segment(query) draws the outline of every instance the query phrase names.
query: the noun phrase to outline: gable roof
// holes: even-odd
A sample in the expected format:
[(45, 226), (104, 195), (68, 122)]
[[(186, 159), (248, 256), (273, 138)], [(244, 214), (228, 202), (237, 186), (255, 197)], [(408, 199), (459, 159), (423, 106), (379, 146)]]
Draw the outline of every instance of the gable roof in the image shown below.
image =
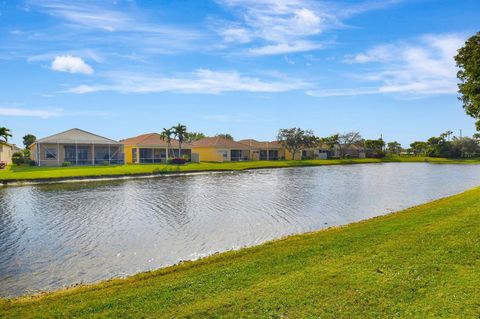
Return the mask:
[[(119, 141), (125, 145), (145, 146), (153, 147), (157, 147), (166, 148), (168, 145), (166, 139), (165, 141), (161, 139), (161, 134), (157, 133), (147, 133), (149, 134), (144, 134), (134, 137), (126, 139)], [(171, 139), (171, 147), (178, 148), (179, 144), (178, 140)], [(182, 147), (186, 148), (190, 148), (193, 146), (189, 143), (184, 143), (186, 142), (182, 143)]]
[(214, 148), (235, 149), (243, 150), (247, 150), (251, 149), (247, 145), (227, 139), (219, 137), (208, 137), (193, 142), (192, 145), (197, 148), (206, 148), (210, 147)]
[(245, 139), (238, 142), (251, 147), (249, 148), (260, 149), (279, 149), (283, 148), (279, 143), (275, 141), (273, 142), (263, 141), (265, 142), (255, 140), (253, 139)]
[(103, 137), (83, 130), (76, 128), (74, 128), (69, 130), (52, 135), (41, 139), (37, 140), (35, 144), (40, 143), (85, 143), (92, 144), (90, 143), (101, 144), (121, 144), (114, 140)]
[(3, 145), (11, 147), (13, 150), (14, 145), (10, 144), (9, 143), (2, 140), (0, 140), (0, 145)]

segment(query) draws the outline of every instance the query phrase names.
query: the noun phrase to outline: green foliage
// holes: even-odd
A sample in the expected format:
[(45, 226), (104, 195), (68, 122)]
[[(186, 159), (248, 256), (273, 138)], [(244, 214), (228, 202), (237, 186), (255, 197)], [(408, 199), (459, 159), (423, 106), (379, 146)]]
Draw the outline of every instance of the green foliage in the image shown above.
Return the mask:
[(17, 165), (20, 165), (24, 163), (24, 157), (22, 152), (14, 152), (12, 156), (12, 162)]
[(480, 31), (467, 40), (464, 46), (458, 50), (458, 53), (455, 57), (456, 64), (459, 69), (457, 76), (460, 81), (458, 85), (461, 96), (459, 99), (463, 102), (463, 107), (468, 115), (479, 120), (476, 124), (478, 130), (480, 130), (480, 49)]
[(62, 163), (63, 168), (64, 167), (68, 167), (71, 166), (71, 162), (66, 161)]
[(336, 145), (337, 146), (339, 143), (339, 134), (335, 134), (327, 137), (321, 138), (319, 140), (320, 143), (327, 145), (330, 151), (333, 151)]
[(378, 139), (376, 140), (365, 140), (364, 142), (364, 146), (366, 150), (367, 154), (368, 157), (379, 158), (385, 157), (385, 151), (384, 153), (385, 143), (383, 139)]
[(0, 313), (6, 318), (234, 318), (478, 318), (480, 271), (478, 255), (480, 248), (480, 229), (478, 225), (480, 210), (480, 188), (465, 193), (409, 209), (402, 212), (349, 225), (303, 235), (296, 235), (259, 246), (216, 255), (200, 260), (130, 277), (35, 297), (0, 301)]
[(289, 129), (280, 129), (276, 140), (286, 149), (292, 154), (292, 158), (296, 159), (295, 158), (296, 154), (301, 150), (313, 147), (318, 143), (319, 139), (315, 136), (311, 130), (304, 130), (300, 128), (291, 128)]
[(1, 138), (6, 142), (8, 142), (8, 138), (13, 136), (12, 135), (10, 129), (9, 129), (5, 127), (0, 127), (0, 138)]
[(197, 141), (206, 137), (207, 136), (203, 133), (197, 132), (188, 132), (186, 135), (185, 140), (187, 143), (191, 143), (192, 142)]
[(26, 148), (28, 149), (32, 144), (36, 142), (36, 136), (35, 136), (31, 134), (26, 134), (28, 135), (23, 136), (23, 143), (25, 147)]
[(390, 155), (398, 155), (402, 152), (402, 148), (401, 144), (396, 141), (392, 141), (394, 142), (389, 142), (387, 145), (387, 153)]
[(427, 153), (428, 149), (428, 145), (426, 142), (420, 141), (415, 141), (410, 144), (410, 146), (412, 150), (415, 155), (424, 155)]

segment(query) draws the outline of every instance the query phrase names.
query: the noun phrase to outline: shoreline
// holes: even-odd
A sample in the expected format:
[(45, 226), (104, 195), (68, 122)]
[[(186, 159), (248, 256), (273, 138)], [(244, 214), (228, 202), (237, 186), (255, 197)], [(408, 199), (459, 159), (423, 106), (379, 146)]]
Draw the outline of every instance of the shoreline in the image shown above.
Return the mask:
[(218, 251), (198, 258), (184, 259), (172, 264), (168, 264), (161, 267), (129, 275), (121, 276), (114, 276), (110, 278), (87, 283), (80, 282), (55, 289), (35, 292), (9, 297), (4, 297), (0, 296), (0, 302), (5, 301), (34, 300), (58, 294), (73, 292), (78, 289), (82, 290), (87, 289), (94, 289), (98, 286), (102, 285), (117, 284), (121, 284), (135, 278), (140, 277), (146, 279), (151, 276), (155, 276), (160, 272), (166, 272), (175, 271), (179, 268), (185, 266), (195, 266), (196, 263), (220, 256), (232, 253), (240, 253), (247, 250), (254, 249), (288, 240), (297, 237), (304, 237), (317, 235), (332, 231), (353, 227), (378, 220), (396, 216), (422, 207), (455, 198), (476, 191), (480, 191), (480, 185), (473, 188), (463, 191), (459, 193), (443, 197), (397, 211), (395, 211), (342, 225), (330, 226), (302, 233), (294, 233), (273, 239), (264, 241), (251, 246), (247, 245), (222, 251)]
[[(138, 289), (149, 296), (152, 292), (145, 291), (149, 285), (160, 285), (160, 289), (166, 290), (173, 282), (186, 280), (190, 283), (188, 287), (196, 287), (197, 274), (205, 271), (213, 276), (218, 272), (222, 273), (239, 263), (255, 263), (260, 260), (268, 266), (271, 261), (263, 261), (260, 257), (276, 259), (275, 254), (290, 256), (317, 249), (321, 256), (334, 245), (343, 246), (342, 241), (348, 238), (357, 246), (364, 247), (355, 243), (362, 234), (375, 237), (373, 244), (382, 242), (383, 234), (378, 238), (377, 232), (383, 233), (388, 230), (399, 236), (403, 236), (404, 232), (408, 234), (415, 229), (416, 236), (429, 236), (423, 233), (423, 227), (432, 228), (432, 221), (448, 218), (456, 221), (461, 220), (463, 215), (476, 219), (476, 210), (465, 215), (472, 203), (478, 203), (480, 188), (476, 187), (461, 193), (446, 197), (398, 211), (352, 223), (300, 234), (289, 235), (255, 245), (213, 254), (193, 260), (181, 261), (177, 264), (128, 276), (114, 278), (86, 284), (78, 284), (54, 290), (9, 298), (0, 298), (0, 313), (7, 314), (9, 310), (18, 311), (29, 317), (36, 317), (36, 313), (50, 309), (46, 316), (54, 314), (74, 314), (77, 310), (77, 299), (86, 298), (86, 304), (78, 304), (78, 307), (84, 309), (86, 317), (91, 314), (88, 305), (108, 304), (113, 301), (98, 299), (104, 298), (123, 300), (112, 306), (123, 314), (122, 303), (128, 303), (130, 296), (125, 299), (117, 294), (136, 294)], [(384, 260), (381, 266), (372, 265), (374, 274), (381, 277), (389, 274), (387, 265)], [(59, 308), (57, 302), (64, 302), (67, 307), (73, 307), (69, 312)], [(442, 221), (440, 225), (446, 232), (452, 227)], [(417, 241), (415, 236), (408, 239), (407, 246)], [(135, 306), (143, 311), (146, 306), (143, 302)], [(415, 251), (412, 257), (407, 249), (404, 253), (413, 258), (417, 258)], [(369, 257), (360, 252), (362, 260)], [(332, 257), (336, 257), (340, 252), (334, 251)], [(294, 273), (307, 269), (293, 269)], [(137, 313), (133, 309), (127, 308), (130, 313)], [(178, 311), (175, 305), (171, 305), (173, 311)], [(355, 254), (347, 247), (348, 254)], [(399, 274), (393, 273), (393, 278), (397, 278)], [(451, 214), (451, 209), (455, 209), (456, 214)], [(396, 246), (395, 239), (390, 247)], [(282, 262), (289, 260), (281, 257)], [(397, 293), (398, 287), (392, 289)], [(272, 271), (266, 270), (267, 274)], [(351, 265), (348, 261), (346, 265)]]
[[(140, 168), (145, 169), (150, 168), (150, 171), (145, 171), (122, 173), (121, 172), (108, 174), (94, 174), (63, 176), (23, 178), (2, 178), (2, 171), (0, 171), (0, 187), (5, 186), (22, 186), (46, 184), (85, 182), (106, 181), (140, 179), (144, 179), (164, 177), (187, 176), (196, 175), (226, 173), (230, 173), (253, 170), (310, 167), (341, 165), (376, 164), (389, 163), (418, 163), (441, 164), (480, 164), (480, 160), (465, 160), (443, 159), (419, 158), (387, 158), (383, 159), (360, 159), (326, 160), (286, 161), (281, 161), (268, 163), (262, 162), (204, 163), (214, 168), (208, 168), (190, 169), (189, 165), (203, 165), (201, 164), (188, 164), (185, 166), (173, 166), (149, 164), (139, 165), (132, 165), (133, 168)], [(97, 169), (112, 168), (108, 167), (93, 166), (95, 167), (72, 167), (79, 172), (83, 168), (87, 169), (92, 168)], [(35, 168), (28, 171), (20, 172), (25, 175), (36, 173)], [(68, 169), (56, 167), (50, 171), (54, 172)], [(123, 166), (114, 166), (117, 168)], [(162, 166), (163, 170), (159, 170)]]

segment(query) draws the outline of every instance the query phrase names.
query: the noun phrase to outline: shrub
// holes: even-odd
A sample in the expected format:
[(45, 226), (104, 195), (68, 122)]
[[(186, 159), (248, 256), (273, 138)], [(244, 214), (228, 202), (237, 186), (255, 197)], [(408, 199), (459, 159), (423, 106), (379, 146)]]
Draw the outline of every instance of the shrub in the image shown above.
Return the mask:
[(110, 162), (108, 161), (104, 161), (103, 160), (102, 165), (106, 166), (110, 165)]
[(188, 161), (184, 158), (174, 158), (169, 161), (170, 164), (181, 165), (183, 165)]
[(24, 159), (23, 154), (22, 152), (15, 152), (12, 156), (12, 162), (17, 165), (20, 165), (24, 163)]
[(0, 169), (5, 169), (7, 165), (7, 163), (3, 161), (0, 161)]
[(28, 164), (31, 166), (37, 166), (37, 162), (33, 160), (30, 160)]
[(62, 163), (62, 166), (65, 167), (71, 166), (71, 162), (66, 161)]

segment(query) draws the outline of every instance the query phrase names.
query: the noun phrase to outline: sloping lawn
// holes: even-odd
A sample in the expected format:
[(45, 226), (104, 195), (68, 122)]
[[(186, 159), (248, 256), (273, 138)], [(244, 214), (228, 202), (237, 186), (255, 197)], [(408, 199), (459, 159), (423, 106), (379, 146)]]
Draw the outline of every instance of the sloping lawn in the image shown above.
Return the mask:
[(37, 297), (0, 301), (0, 316), (7, 318), (249, 318), (422, 318), (432, 317), (475, 318), (480, 317), (480, 188), (465, 193), (437, 201), (401, 212), (338, 228), (292, 237), (239, 251), (220, 254), (201, 260), (131, 277), (125, 280), (116, 280), (88, 287), (83, 287)]
[(330, 165), (371, 163), (392, 162), (424, 162), (426, 161), (434, 163), (466, 163), (479, 164), (480, 160), (454, 160), (439, 158), (407, 157), (398, 158), (372, 159), (328, 160), (283, 161), (258, 161), (246, 162), (212, 163), (205, 162), (199, 163), (192, 163), (180, 166), (161, 164), (129, 165), (103, 166), (63, 167), (41, 167), (19, 166), (10, 166), (6, 169), (0, 171), (0, 181), (19, 180), (35, 180), (79, 177), (118, 176), (142, 174), (164, 174), (182, 172), (211, 171), (222, 171), (267, 168)]

